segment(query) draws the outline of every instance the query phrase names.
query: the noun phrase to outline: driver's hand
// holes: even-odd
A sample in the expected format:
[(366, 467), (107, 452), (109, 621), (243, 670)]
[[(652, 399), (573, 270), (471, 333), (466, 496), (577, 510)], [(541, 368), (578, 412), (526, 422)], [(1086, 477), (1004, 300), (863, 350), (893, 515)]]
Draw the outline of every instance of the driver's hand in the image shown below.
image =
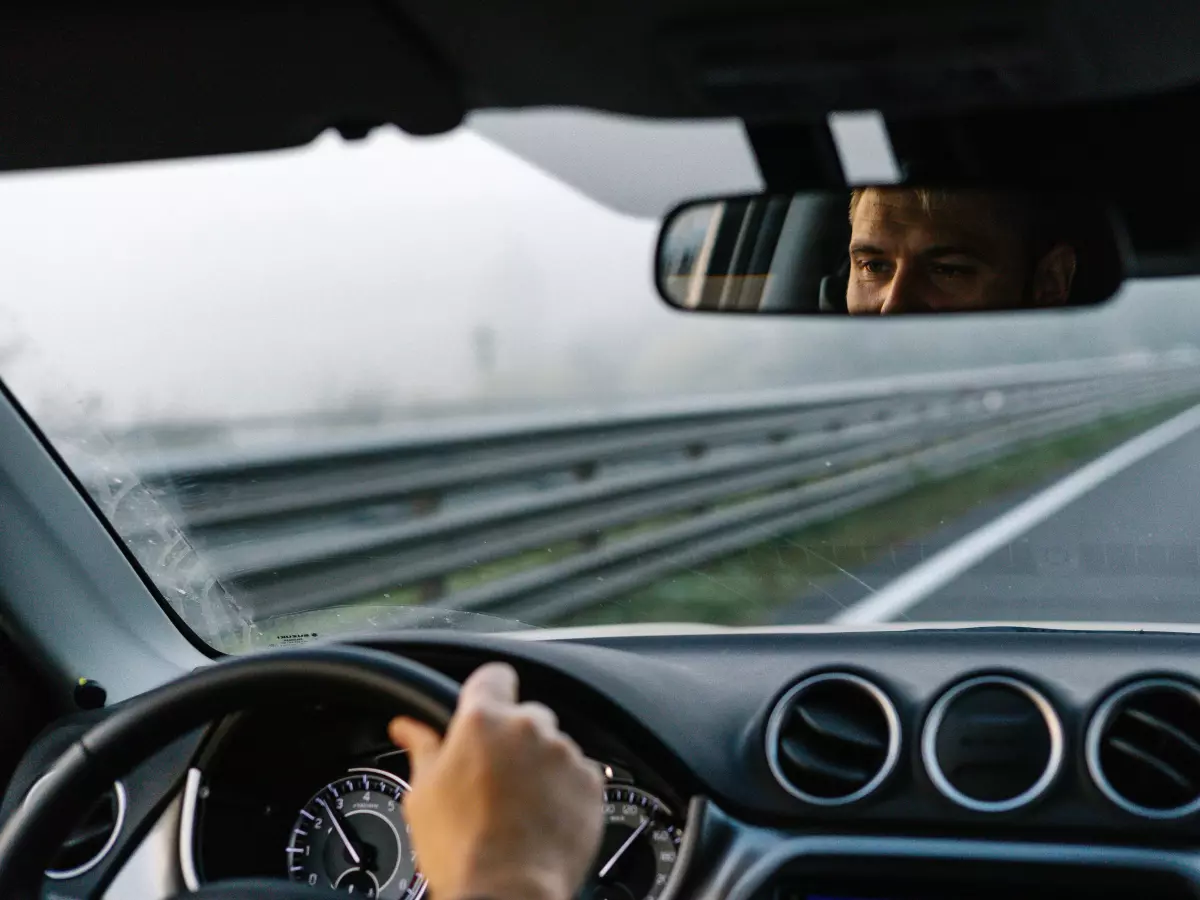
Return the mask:
[(420, 869), (429, 882), (433, 900), (568, 900), (580, 887), (597, 851), (601, 835), (603, 779), (598, 766), (588, 761), (575, 743), (558, 729), (556, 714), (541, 704), (517, 702), (518, 678), (509, 665), (494, 663), (481, 667), (464, 683), (456, 712), (444, 738), (424, 724), (405, 717), (392, 720), (388, 731), (394, 743), (410, 752), (413, 788), (403, 803)]

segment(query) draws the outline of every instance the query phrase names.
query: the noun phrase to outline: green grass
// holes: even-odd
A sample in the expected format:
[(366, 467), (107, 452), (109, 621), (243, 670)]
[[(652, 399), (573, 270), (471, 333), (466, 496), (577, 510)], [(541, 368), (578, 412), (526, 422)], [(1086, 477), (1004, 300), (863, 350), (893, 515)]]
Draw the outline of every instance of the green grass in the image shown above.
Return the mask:
[(604, 533), (604, 541), (609, 542), (623, 540), (683, 522), (692, 517), (688, 512), (669, 514), (639, 521), (630, 525), (621, 526), (608, 530)]
[(514, 575), (540, 567), (576, 553), (583, 549), (583, 541), (573, 540), (507, 557), (488, 563), (478, 565), (449, 575), (446, 580), (446, 592), (450, 593), (475, 587), (497, 579)]
[[(661, 621), (690, 621), (726, 625), (752, 625), (769, 621), (769, 614), (776, 608), (820, 589), (822, 581), (842, 576), (840, 570), (828, 560), (834, 552), (840, 566), (853, 570), (898, 545), (910, 544), (982, 504), (1018, 490), (1035, 486), (1083, 463), (1128, 438), (1193, 405), (1193, 398), (1174, 401), (1134, 413), (1106, 418), (1055, 439), (1022, 445), (1003, 457), (977, 469), (938, 481), (929, 481), (901, 495), (669, 577), (643, 589), (554, 624), (579, 625)], [(844, 548), (856, 548), (851, 558)]]

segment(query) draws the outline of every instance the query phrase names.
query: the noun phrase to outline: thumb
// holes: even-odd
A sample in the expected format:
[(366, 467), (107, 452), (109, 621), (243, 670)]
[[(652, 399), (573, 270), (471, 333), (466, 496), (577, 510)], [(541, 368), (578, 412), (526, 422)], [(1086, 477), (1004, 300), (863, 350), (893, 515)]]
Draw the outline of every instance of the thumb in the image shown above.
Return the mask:
[(396, 746), (407, 751), (410, 759), (412, 781), (415, 782), (420, 771), (433, 763), (440, 751), (442, 740), (438, 732), (429, 726), (412, 718), (404, 717), (396, 717), (389, 723), (388, 732), (390, 738)]

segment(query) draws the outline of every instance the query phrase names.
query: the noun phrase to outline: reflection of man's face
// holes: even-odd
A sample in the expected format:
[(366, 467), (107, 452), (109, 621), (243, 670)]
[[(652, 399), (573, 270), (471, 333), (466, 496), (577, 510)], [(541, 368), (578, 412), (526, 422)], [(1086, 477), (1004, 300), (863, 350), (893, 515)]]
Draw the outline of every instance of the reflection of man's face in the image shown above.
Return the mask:
[(1027, 231), (1019, 215), (997, 196), (975, 191), (939, 191), (931, 195), (908, 189), (869, 188), (860, 192), (852, 212), (847, 307), (851, 314), (888, 314), (910, 312), (967, 311), (1061, 305), (1067, 298), (1076, 263), (1073, 249), (1057, 246), (1040, 260), (1032, 260)]

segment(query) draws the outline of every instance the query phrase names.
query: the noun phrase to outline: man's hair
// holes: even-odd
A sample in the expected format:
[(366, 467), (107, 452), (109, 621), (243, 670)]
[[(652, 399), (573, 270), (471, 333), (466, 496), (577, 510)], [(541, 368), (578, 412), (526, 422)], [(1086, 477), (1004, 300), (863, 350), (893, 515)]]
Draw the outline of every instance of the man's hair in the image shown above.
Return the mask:
[(1059, 242), (1073, 243), (1072, 237), (1061, 213), (1060, 205), (1051, 198), (1020, 190), (996, 190), (965, 188), (887, 187), (854, 188), (851, 192), (848, 212), (851, 225), (861, 200), (866, 192), (872, 190), (894, 193), (904, 193), (915, 198), (926, 215), (966, 195), (971, 195), (991, 202), (1002, 217), (1007, 218), (1021, 231), (1030, 254), (1035, 260)]
[(849, 219), (852, 225), (856, 210), (865, 192), (869, 190), (879, 190), (893, 192), (905, 192), (915, 197), (924, 212), (928, 214), (936, 207), (942, 205), (953, 194), (952, 190), (916, 187), (910, 188), (886, 187), (884, 188), (856, 188), (852, 190), (849, 203)]

